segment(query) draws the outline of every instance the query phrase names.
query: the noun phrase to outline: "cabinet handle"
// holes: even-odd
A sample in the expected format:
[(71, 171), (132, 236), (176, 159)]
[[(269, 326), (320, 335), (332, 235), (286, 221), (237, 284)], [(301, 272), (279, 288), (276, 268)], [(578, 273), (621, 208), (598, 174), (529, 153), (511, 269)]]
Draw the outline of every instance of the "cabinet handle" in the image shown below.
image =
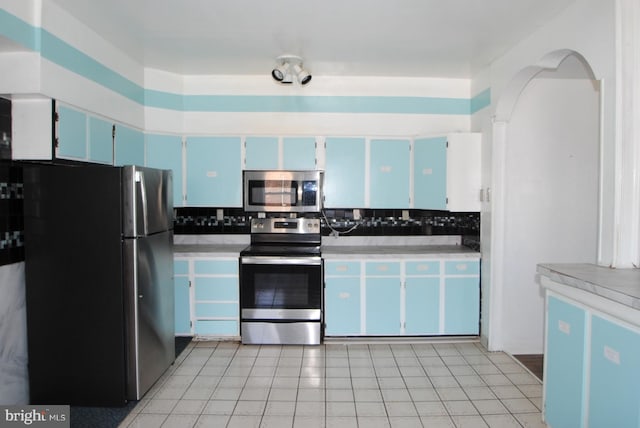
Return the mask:
[(420, 271), (428, 271), (429, 269), (429, 265), (427, 264), (421, 264), (417, 266), (417, 270)]
[(385, 272), (389, 270), (389, 266), (387, 265), (378, 265), (377, 268), (378, 271)]
[(341, 299), (347, 299), (351, 297), (349, 292), (342, 292), (337, 296)]
[(383, 173), (391, 173), (392, 171), (392, 166), (386, 165), (384, 165), (380, 167), (380, 171)]
[(461, 271), (466, 271), (468, 269), (468, 265), (465, 263), (461, 263), (456, 265), (456, 270)]
[(346, 265), (340, 265), (336, 267), (336, 271), (343, 272), (349, 271), (348, 270), (348, 266)]

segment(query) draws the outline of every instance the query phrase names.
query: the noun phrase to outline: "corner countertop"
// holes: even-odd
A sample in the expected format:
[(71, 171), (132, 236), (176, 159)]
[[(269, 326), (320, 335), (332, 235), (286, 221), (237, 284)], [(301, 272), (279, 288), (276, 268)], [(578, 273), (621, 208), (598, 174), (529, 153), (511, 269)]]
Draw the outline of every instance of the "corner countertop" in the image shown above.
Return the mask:
[(621, 269), (614, 269), (593, 264), (538, 264), (537, 272), (555, 282), (585, 291), (635, 309), (640, 309), (640, 269), (629, 268)]

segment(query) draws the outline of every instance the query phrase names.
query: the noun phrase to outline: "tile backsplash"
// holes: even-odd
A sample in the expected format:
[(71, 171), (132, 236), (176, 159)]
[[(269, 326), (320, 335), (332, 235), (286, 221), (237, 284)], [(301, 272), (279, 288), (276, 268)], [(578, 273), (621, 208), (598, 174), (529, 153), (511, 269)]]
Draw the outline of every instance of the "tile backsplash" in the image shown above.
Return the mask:
[[(327, 236), (334, 234), (353, 236), (387, 236), (410, 235), (459, 235), (463, 237), (463, 244), (473, 247), (479, 246), (480, 224), (480, 213), (475, 212), (455, 213), (443, 211), (417, 210), (388, 210), (366, 209), (358, 210), (359, 216), (354, 216), (354, 209), (326, 209), (321, 217), (322, 223), (322, 235)], [(246, 213), (240, 208), (185, 208), (175, 208), (174, 234), (249, 234), (249, 220), (254, 213)]]
[(13, 164), (10, 162), (0, 161), (0, 265), (5, 265), (19, 262), (24, 260), (23, 193), (22, 168)]

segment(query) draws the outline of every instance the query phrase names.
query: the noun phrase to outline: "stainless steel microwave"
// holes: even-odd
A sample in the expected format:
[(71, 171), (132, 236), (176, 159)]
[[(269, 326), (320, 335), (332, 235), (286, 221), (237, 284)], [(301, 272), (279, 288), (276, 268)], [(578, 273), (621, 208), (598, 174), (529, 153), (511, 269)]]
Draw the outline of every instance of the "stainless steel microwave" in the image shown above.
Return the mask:
[(322, 194), (323, 172), (314, 170), (296, 171), (274, 170), (245, 170), (243, 191), (244, 197), (244, 210), (248, 212), (275, 212), (318, 213), (322, 208)]

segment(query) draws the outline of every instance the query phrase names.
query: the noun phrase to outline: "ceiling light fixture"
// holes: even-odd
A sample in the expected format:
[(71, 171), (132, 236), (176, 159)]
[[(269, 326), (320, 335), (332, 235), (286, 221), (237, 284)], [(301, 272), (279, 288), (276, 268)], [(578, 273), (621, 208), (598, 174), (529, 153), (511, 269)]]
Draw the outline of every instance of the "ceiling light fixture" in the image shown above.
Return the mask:
[(303, 61), (301, 57), (293, 55), (283, 55), (276, 58), (277, 63), (276, 67), (272, 70), (272, 77), (277, 81), (283, 84), (289, 84), (293, 83), (294, 75), (300, 85), (306, 85), (311, 81), (312, 76), (308, 71), (303, 68)]

